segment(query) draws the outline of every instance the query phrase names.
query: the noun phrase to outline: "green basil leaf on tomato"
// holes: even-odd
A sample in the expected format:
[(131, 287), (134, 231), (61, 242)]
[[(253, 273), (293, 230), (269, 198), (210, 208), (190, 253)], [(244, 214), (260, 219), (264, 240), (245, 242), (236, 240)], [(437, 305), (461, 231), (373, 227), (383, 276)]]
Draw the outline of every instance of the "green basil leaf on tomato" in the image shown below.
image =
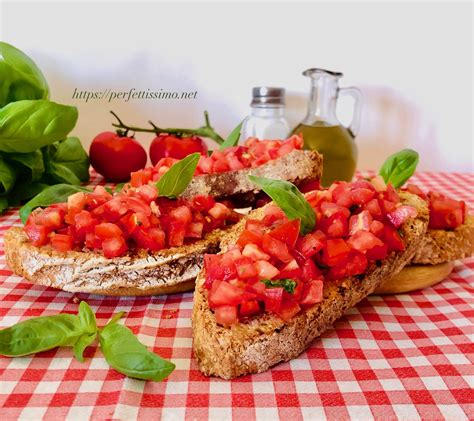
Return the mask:
[(174, 364), (160, 357), (156, 354), (148, 350), (134, 335), (131, 330), (124, 326), (116, 323), (109, 324), (99, 332), (99, 339), (101, 348), (106, 360), (110, 366), (119, 372), (129, 377), (146, 380), (160, 381), (168, 377), (175, 368)]
[(25, 224), (28, 217), (33, 210), (38, 207), (45, 207), (57, 203), (66, 202), (69, 196), (77, 192), (91, 192), (91, 190), (80, 186), (76, 186), (65, 184), (56, 184), (58, 185), (49, 186), (40, 193), (25, 204), (19, 211), (21, 221)]
[(419, 155), (416, 151), (409, 149), (404, 149), (388, 157), (380, 169), (379, 173), (383, 178), (386, 184), (391, 183), (396, 188), (401, 187), (415, 172), (419, 159)]
[(244, 120), (242, 120), (232, 131), (222, 144), (221, 143), (220, 150), (226, 149), (224, 148), (232, 147), (237, 145), (240, 138), (242, 126), (244, 122)]
[(194, 153), (190, 155), (174, 164), (157, 182), (158, 195), (162, 197), (175, 198), (179, 196), (187, 187), (194, 176), (201, 154), (199, 153)]
[(78, 112), (76, 107), (63, 105), (46, 100), (24, 100), (11, 103), (0, 109), (0, 151), (11, 153), (19, 152), (24, 153), (31, 152), (45, 146), (64, 139), (67, 135), (75, 126), (78, 116)]
[(9, 44), (4, 42), (0, 42), (0, 79), (2, 82), (0, 90), (0, 108), (11, 102), (28, 99), (47, 99), (49, 95), (49, 87), (43, 74), (31, 58), (18, 49)]
[(304, 235), (314, 230), (316, 220), (316, 216), (313, 209), (304, 196), (295, 185), (287, 181), (270, 179), (249, 175), (249, 179), (266, 193), (283, 211), (290, 220), (300, 219), (301, 223), (300, 233)]
[(293, 294), (295, 290), (296, 286), (296, 281), (290, 279), (284, 278), (286, 279), (273, 280), (265, 279), (261, 280), (262, 284), (263, 282), (267, 288), (276, 288), (280, 287), (284, 289), (287, 293)]
[(57, 182), (78, 185), (81, 183), (89, 180), (89, 159), (87, 154), (77, 137), (69, 137), (64, 140), (45, 147), (45, 152), (46, 174), (48, 174)]
[(73, 346), (77, 340), (84, 332), (80, 323), (77, 315), (65, 314), (57, 314), (59, 315), (37, 317), (29, 319), (2, 330), (0, 330), (0, 355), (13, 357), (27, 355), (52, 349), (59, 346)]

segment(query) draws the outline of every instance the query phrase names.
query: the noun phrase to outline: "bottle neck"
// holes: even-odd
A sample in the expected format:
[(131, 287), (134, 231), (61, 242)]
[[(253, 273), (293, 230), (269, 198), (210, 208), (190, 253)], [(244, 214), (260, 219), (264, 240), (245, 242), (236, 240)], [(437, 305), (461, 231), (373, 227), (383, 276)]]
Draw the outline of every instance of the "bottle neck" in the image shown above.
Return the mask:
[(283, 106), (279, 106), (275, 107), (251, 107), (251, 114), (253, 117), (268, 118), (277, 118), (284, 117), (284, 110), (285, 110)]
[(332, 124), (339, 124), (336, 115), (336, 107), (338, 86), (337, 79), (331, 79), (325, 77), (313, 79), (310, 91), (307, 114), (302, 123), (310, 125), (316, 122), (324, 122)]

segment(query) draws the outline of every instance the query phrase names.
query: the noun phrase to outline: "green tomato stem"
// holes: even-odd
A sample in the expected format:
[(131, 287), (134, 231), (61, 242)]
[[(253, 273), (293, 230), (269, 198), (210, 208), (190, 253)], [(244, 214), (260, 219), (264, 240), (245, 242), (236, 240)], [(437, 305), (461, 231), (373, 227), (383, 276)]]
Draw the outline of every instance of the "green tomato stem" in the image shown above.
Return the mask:
[(127, 131), (153, 133), (158, 135), (162, 133), (171, 134), (181, 136), (184, 134), (195, 135), (212, 139), (218, 144), (222, 144), (225, 140), (211, 127), (208, 114), (205, 110), (205, 125), (195, 129), (177, 128), (161, 128), (157, 126), (151, 121), (148, 122), (153, 128), (144, 128), (127, 125), (119, 118), (117, 114), (112, 111), (109, 112), (116, 118), (118, 123), (112, 123), (112, 126)]

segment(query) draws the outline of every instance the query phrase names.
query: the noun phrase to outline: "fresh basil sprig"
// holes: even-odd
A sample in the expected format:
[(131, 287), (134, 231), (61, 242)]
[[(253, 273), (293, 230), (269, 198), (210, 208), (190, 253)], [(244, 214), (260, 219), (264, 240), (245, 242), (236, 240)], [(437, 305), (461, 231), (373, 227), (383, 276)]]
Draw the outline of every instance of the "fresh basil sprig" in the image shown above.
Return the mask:
[(91, 190), (83, 187), (65, 184), (57, 184), (46, 188), (25, 204), (19, 211), (20, 218), (23, 223), (26, 223), (28, 217), (33, 210), (38, 207), (45, 207), (57, 203), (66, 202), (69, 196), (77, 192), (91, 192)]
[(89, 316), (84, 314), (92, 311), (86, 302), (81, 302), (78, 315), (66, 314), (59, 314), (51, 316), (44, 316), (33, 318), (26, 320), (6, 329), (0, 330), (0, 355), (14, 357), (27, 355), (52, 349), (61, 346), (74, 346), (80, 337), (86, 334), (91, 334), (98, 330), (95, 324), (95, 315), (93, 322), (84, 322)]
[(162, 197), (173, 198), (171, 199), (178, 197), (187, 187), (194, 175), (201, 155), (198, 153), (193, 153), (176, 163), (167, 171), (160, 178), (157, 183), (158, 195)]
[(175, 364), (163, 359), (156, 354), (148, 350), (145, 345), (139, 342), (130, 329), (122, 325), (115, 323), (108, 323), (106, 327), (100, 331), (99, 338), (101, 349), (109, 365), (119, 372), (127, 376), (139, 379), (146, 380), (160, 381), (169, 376), (171, 372), (175, 369)]
[(10, 102), (26, 99), (47, 99), (49, 95), (49, 87), (43, 74), (31, 58), (13, 46), (4, 42), (0, 42), (0, 78), (2, 86), (0, 90), (0, 108)]
[(404, 149), (388, 157), (378, 172), (383, 178), (386, 184), (391, 183), (393, 187), (398, 188), (402, 186), (415, 172), (419, 159), (419, 155), (416, 151), (409, 149)]
[(0, 355), (11, 357), (23, 356), (45, 351), (61, 346), (73, 347), (75, 359), (84, 362), (83, 353), (86, 348), (93, 343), (98, 335), (101, 348), (108, 363), (119, 372), (128, 376), (140, 379), (159, 381), (167, 377), (175, 368), (174, 364), (161, 358), (156, 354), (148, 350), (133, 334), (131, 330), (116, 323), (126, 313), (120, 312), (113, 316), (107, 325), (101, 329), (97, 327), (95, 314), (86, 302), (80, 302), (78, 315), (62, 314), (32, 318), (0, 331)]
[(240, 138), (242, 126), (245, 120), (242, 120), (232, 131), (222, 144), (221, 143), (220, 150), (226, 149), (224, 148), (232, 147), (237, 145)]
[(304, 196), (295, 185), (287, 181), (270, 179), (249, 175), (249, 179), (263, 190), (283, 211), (290, 220), (301, 219), (301, 226), (300, 230), (302, 235), (309, 233), (314, 229), (316, 222), (316, 216), (313, 209)]
[(285, 279), (273, 280), (265, 279), (261, 280), (262, 284), (263, 282), (267, 288), (274, 288), (281, 287), (287, 292), (291, 294), (293, 294), (295, 290), (296, 286), (296, 281), (292, 280), (293, 279), (283, 278)]

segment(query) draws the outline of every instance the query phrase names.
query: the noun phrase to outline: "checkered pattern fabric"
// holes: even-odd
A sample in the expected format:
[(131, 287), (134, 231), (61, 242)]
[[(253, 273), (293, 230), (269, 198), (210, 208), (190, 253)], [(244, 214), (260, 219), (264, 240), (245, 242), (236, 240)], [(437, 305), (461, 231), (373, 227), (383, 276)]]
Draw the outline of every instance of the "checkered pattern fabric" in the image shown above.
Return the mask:
[[(71, 349), (58, 349), (23, 358), (0, 358), (0, 402), (2, 419), (160, 419), (235, 419), (239, 420), (268, 419), (312, 420), (319, 419), (449, 419), (458, 421), (474, 418), (472, 385), (474, 381), (473, 306), (474, 258), (457, 262), (452, 275), (436, 286), (408, 294), (389, 296), (371, 296), (352, 309), (297, 359), (277, 366), (263, 374), (247, 376), (231, 381), (205, 377), (200, 373), (192, 356), (192, 338), (191, 325), (192, 293), (155, 297), (128, 297), (118, 298), (69, 293), (33, 285), (12, 273), (5, 264), (2, 235), (0, 235), (0, 327), (6, 327), (29, 317), (77, 311), (79, 299), (87, 301), (97, 314), (99, 324), (103, 325), (111, 315), (119, 310), (128, 311), (124, 321), (145, 344), (164, 357), (172, 360), (177, 367), (168, 380), (158, 383), (133, 380), (109, 369), (97, 345), (87, 348), (85, 364), (73, 359)], [(474, 206), (474, 174), (419, 173), (412, 180), (425, 189), (434, 189), (466, 201), (470, 207)], [(0, 218), (0, 232), (20, 223), (17, 211), (9, 211)]]

